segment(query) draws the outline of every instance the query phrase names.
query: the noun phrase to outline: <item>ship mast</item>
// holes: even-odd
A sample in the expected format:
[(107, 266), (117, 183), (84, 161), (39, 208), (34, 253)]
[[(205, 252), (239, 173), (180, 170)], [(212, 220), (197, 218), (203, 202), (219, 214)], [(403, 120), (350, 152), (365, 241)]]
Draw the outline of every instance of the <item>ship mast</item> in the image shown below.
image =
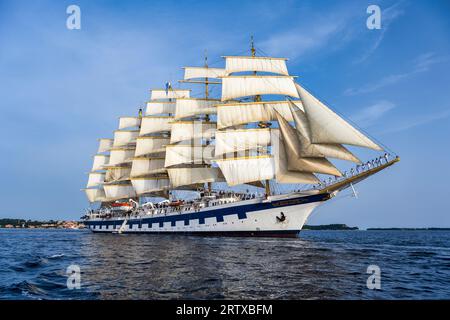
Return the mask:
[[(265, 191), (266, 197), (269, 197), (271, 194), (270, 184), (270, 180), (265, 180), (265, 184), (264, 182), (265, 187)], [(251, 55), (253, 58), (256, 57), (256, 50), (254, 46), (254, 39), (252, 34), (251, 39)], [(261, 102), (261, 95), (255, 95), (254, 98), (254, 102)], [(262, 122), (259, 122), (258, 126), (262, 128), (267, 126), (266, 125), (266, 124)], [(252, 72), (255, 76), (257, 75), (257, 71)], [(268, 149), (264, 150), (264, 154), (267, 154), (267, 150)], [(258, 155), (260, 152), (260, 150), (258, 150)]]
[[(208, 100), (209, 96), (208, 77), (205, 77), (205, 100)], [(212, 184), (211, 182), (207, 182), (207, 189), (208, 193), (211, 193), (212, 189)], [(208, 68), (208, 61), (207, 52), (205, 49), (205, 60), (204, 67), (207, 68)], [(205, 117), (205, 121), (208, 122), (209, 122), (210, 119), (209, 114), (206, 114)], [(211, 140), (207, 138), (206, 143), (208, 146), (211, 142)]]
[(177, 99), (174, 117), (174, 121), (171, 124), (171, 137), (170, 144), (166, 146), (167, 152), (165, 166), (168, 172), (171, 184), (171, 188), (182, 188), (188, 190), (197, 190), (200, 186), (204, 189), (211, 191), (212, 187), (212, 182), (223, 181), (223, 177), (220, 172), (219, 168), (211, 166), (211, 161), (213, 157), (214, 146), (211, 141), (215, 134), (217, 123), (210, 121), (210, 115), (216, 113), (215, 105), (220, 101), (209, 97), (209, 84), (222, 84), (218, 81), (211, 81), (211, 79), (219, 79), (224, 73), (224, 69), (220, 68), (210, 68), (208, 65), (208, 59), (205, 51), (204, 63), (199, 67), (184, 67), (185, 74), (183, 80), (179, 80), (180, 83), (204, 84), (204, 96), (199, 98), (193, 98), (189, 97), (185, 98)]
[[(208, 99), (209, 97), (208, 79), (208, 77), (205, 77), (205, 99)], [(204, 67), (207, 68), (208, 68), (208, 61), (207, 52), (205, 49), (205, 60)], [(209, 118), (209, 115), (206, 115), (207, 118)]]

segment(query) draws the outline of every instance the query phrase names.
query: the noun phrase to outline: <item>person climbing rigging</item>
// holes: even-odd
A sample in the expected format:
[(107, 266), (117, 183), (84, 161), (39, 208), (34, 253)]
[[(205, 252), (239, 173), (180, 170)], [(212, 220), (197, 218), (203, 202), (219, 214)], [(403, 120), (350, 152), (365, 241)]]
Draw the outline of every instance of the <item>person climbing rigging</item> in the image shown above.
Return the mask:
[(142, 108), (139, 108), (138, 115), (139, 120), (138, 124), (139, 123), (138, 127), (140, 128), (138, 129), (141, 129), (142, 113)]

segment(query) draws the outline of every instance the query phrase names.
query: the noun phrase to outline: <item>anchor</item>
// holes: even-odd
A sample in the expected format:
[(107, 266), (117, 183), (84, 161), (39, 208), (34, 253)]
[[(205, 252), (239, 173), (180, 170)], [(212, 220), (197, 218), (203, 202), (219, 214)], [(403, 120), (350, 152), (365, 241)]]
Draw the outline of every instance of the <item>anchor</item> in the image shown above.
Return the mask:
[(277, 222), (281, 222), (285, 221), (286, 217), (283, 212), (281, 212), (281, 216), (280, 217), (276, 216)]

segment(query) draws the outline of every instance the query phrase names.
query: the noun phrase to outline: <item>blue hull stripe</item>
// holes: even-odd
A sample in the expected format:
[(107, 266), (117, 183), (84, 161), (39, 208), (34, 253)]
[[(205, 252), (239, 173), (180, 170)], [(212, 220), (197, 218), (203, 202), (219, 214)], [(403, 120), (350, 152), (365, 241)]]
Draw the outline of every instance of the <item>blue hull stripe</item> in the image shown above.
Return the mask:
[[(177, 221), (184, 221), (184, 225), (189, 225), (189, 220), (199, 219), (199, 224), (205, 224), (205, 218), (216, 218), (217, 222), (223, 222), (226, 215), (236, 215), (237, 213), (239, 219), (246, 219), (248, 211), (249, 212), (271, 209), (278, 207), (280, 208), (288, 206), (310, 203), (324, 201), (330, 199), (330, 195), (326, 193), (324, 194), (320, 194), (270, 202), (266, 203), (250, 204), (213, 210), (209, 210), (184, 214), (137, 219), (131, 219), (126, 223), (130, 227), (135, 224), (148, 224), (150, 228), (153, 223), (159, 223), (159, 227), (163, 227), (165, 222), (170, 222), (173, 227)], [(123, 220), (116, 220), (112, 221), (85, 221), (83, 224), (100, 226), (105, 225), (117, 227), (123, 223)]]
[[(169, 235), (179, 235), (202, 236), (224, 236), (231, 237), (229, 236), (240, 237), (276, 237), (291, 238), (295, 238), (299, 236), (300, 230), (268, 230), (266, 231), (205, 231), (199, 232), (193, 231), (155, 231), (151, 233), (145, 233), (148, 235), (162, 234)], [(142, 232), (134, 231), (124, 231), (123, 234), (142, 234)], [(93, 230), (94, 233), (103, 233), (99, 231)]]

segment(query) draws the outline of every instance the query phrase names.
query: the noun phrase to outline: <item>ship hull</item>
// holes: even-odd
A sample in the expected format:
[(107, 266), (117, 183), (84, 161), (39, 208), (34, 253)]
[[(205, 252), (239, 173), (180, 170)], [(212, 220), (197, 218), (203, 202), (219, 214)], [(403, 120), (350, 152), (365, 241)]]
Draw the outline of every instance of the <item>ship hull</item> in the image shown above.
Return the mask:
[(198, 211), (166, 215), (129, 217), (124, 223), (124, 218), (108, 219), (95, 219), (84, 222), (88, 228), (95, 233), (137, 233), (178, 234), (208, 236), (236, 236), (267, 237), (296, 237), (299, 233), (308, 218), (315, 208), (331, 197), (328, 193), (308, 196), (283, 198), (269, 201), (263, 201), (256, 199), (203, 208)]

